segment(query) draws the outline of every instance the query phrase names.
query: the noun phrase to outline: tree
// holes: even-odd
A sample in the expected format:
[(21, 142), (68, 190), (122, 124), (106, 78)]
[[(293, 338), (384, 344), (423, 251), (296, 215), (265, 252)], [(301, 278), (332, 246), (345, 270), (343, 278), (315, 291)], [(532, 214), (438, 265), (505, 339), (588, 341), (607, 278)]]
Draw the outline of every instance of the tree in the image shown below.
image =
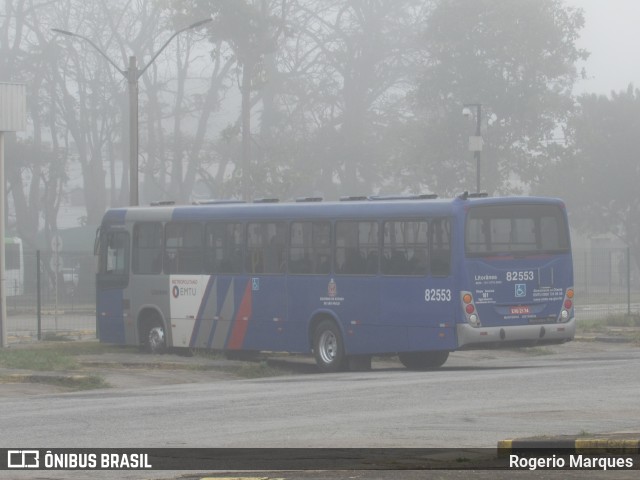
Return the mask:
[(0, 15), (0, 70), (3, 74), (3, 79), (27, 84), (27, 106), (31, 131), (28, 139), (15, 141), (12, 135), (7, 144), (6, 176), (8, 185), (7, 193), (15, 212), (15, 222), (9, 222), (9, 230), (15, 231), (33, 249), (41, 218), (44, 217), (45, 233), (48, 237), (56, 228), (56, 217), (66, 177), (63, 147), (55, 137), (57, 114), (54, 104), (54, 92), (51, 71), (52, 52), (45, 38), (48, 25), (45, 20), (51, 15), (51, 6), (47, 4), (10, 0), (5, 2)]
[(269, 75), (270, 83), (276, 77), (279, 84), (269, 90), (276, 95), (263, 106), (271, 105), (271, 115), (261, 117), (273, 121), (270, 141), (272, 157), (279, 156), (284, 183), (291, 193), (302, 195), (320, 193), (328, 197), (366, 192), (382, 186), (388, 181), (385, 173), (391, 152), (396, 146), (395, 138), (388, 134), (403, 115), (410, 111), (403, 101), (419, 59), (417, 42), (424, 11), (423, 2), (412, 0), (398, 0), (320, 1), (298, 0), (290, 3), (287, 17), (289, 33), (278, 52), (279, 76)]
[(285, 11), (283, 5), (280, 11), (280, 16), (274, 15), (269, 0), (196, 0), (197, 10), (213, 16), (213, 23), (210, 30), (212, 42), (217, 44), (221, 41), (225, 42), (233, 51), (238, 69), (241, 98), (241, 109), (240, 122), (242, 139), (241, 144), (242, 153), (240, 165), (235, 168), (240, 173), (242, 198), (249, 199), (252, 195), (255, 185), (261, 181), (253, 174), (251, 150), (252, 141), (251, 134), (251, 110), (256, 101), (251, 97), (256, 81), (262, 73), (262, 64), (265, 55), (274, 52), (277, 48), (278, 39), (282, 32), (282, 17)]
[(609, 233), (616, 235), (630, 247), (640, 267), (640, 165), (640, 155), (637, 141), (640, 130), (640, 91), (631, 85), (625, 90), (612, 93), (610, 97), (599, 95), (583, 95), (578, 99), (579, 107), (567, 124), (565, 134), (567, 146), (556, 146), (553, 165), (546, 178), (545, 191), (562, 192), (567, 201), (572, 225), (590, 234)]
[(484, 190), (506, 192), (526, 189), (537, 182), (544, 167), (542, 154), (555, 129), (565, 121), (573, 106), (571, 91), (577, 76), (576, 61), (586, 58), (586, 52), (577, 48), (575, 43), (584, 22), (582, 12), (566, 6), (559, 0), (435, 0), (425, 28), (424, 41), (425, 63), (419, 86), (413, 93), (416, 107), (414, 120), (406, 131), (417, 147), (407, 157), (412, 159), (413, 175), (399, 178), (403, 185), (416, 189), (426, 185), (433, 191), (454, 193), (464, 189), (473, 190), (476, 166), (471, 162), (472, 156), (467, 150), (467, 137), (474, 134), (475, 124), (465, 124), (461, 113), (464, 103), (479, 103), (483, 105), (482, 132), (486, 146), (482, 154), (482, 186)]

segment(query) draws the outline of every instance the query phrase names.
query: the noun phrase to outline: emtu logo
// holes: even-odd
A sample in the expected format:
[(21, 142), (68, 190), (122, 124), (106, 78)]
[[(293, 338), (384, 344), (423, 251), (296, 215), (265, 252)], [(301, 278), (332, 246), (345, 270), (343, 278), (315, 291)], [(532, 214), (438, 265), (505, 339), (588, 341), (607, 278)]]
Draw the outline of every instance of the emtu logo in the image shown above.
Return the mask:
[(10, 469), (20, 469), (39, 468), (39, 450), (7, 450), (7, 467)]

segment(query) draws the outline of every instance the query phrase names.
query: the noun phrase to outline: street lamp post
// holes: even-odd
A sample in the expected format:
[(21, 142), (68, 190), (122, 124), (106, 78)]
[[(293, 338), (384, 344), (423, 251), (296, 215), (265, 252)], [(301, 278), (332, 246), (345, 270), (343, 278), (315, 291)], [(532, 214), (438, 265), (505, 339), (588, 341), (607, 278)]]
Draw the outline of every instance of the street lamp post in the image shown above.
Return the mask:
[(130, 173), (129, 177), (130, 187), (130, 206), (137, 206), (139, 203), (138, 186), (138, 80), (155, 60), (159, 55), (177, 35), (187, 30), (194, 29), (213, 20), (209, 18), (194, 23), (175, 32), (162, 46), (153, 56), (149, 62), (140, 69), (137, 66), (137, 60), (135, 56), (129, 56), (129, 66), (128, 70), (123, 70), (113, 61), (90, 39), (82, 35), (59, 29), (53, 27), (52, 31), (61, 34), (72, 37), (77, 37), (87, 42), (115, 68), (119, 72), (127, 79), (129, 96), (129, 163)]
[(476, 192), (480, 194), (481, 158), (481, 152), (483, 145), (483, 140), (481, 134), (481, 114), (482, 104), (477, 103), (463, 104), (463, 115), (469, 118), (472, 114), (470, 107), (476, 107), (476, 127), (475, 136), (469, 136), (469, 150), (474, 152), (474, 156), (476, 160)]

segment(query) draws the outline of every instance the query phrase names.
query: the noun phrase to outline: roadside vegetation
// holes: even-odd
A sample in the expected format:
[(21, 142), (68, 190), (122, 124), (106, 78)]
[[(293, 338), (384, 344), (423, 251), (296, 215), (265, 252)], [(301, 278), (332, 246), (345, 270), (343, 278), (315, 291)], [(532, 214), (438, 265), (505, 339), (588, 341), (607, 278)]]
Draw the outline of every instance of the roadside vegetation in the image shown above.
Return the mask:
[[(62, 337), (47, 338), (43, 343), (16, 346), (0, 350), (0, 368), (15, 370), (15, 372), (0, 374), (0, 383), (41, 383), (60, 386), (73, 390), (84, 390), (109, 387), (108, 383), (99, 375), (91, 373), (85, 374), (81, 372), (83, 366), (78, 360), (77, 355), (106, 353), (112, 351), (122, 351), (122, 349), (103, 345), (96, 342), (72, 342)], [(24, 374), (20, 371), (30, 372)]]
[[(215, 370), (239, 379), (251, 379), (290, 375), (315, 371), (313, 366), (305, 362), (283, 362), (279, 355), (262, 354), (237, 358), (219, 353), (199, 349), (173, 352), (178, 355), (195, 357), (194, 362), (175, 362), (171, 354), (158, 356), (147, 355), (147, 361), (121, 364), (112, 360), (102, 361), (96, 358), (82, 360), (81, 355), (128, 354), (140, 352), (139, 348), (106, 345), (93, 341), (77, 341), (62, 335), (46, 335), (42, 342), (10, 346), (0, 350), (0, 383), (40, 383), (58, 386), (70, 390), (85, 390), (111, 387), (101, 374), (95, 372), (96, 367), (107, 368), (165, 368), (171, 370)], [(640, 346), (640, 314), (618, 314), (596, 319), (579, 320), (577, 327), (577, 336), (587, 339), (605, 336), (615, 341), (628, 342)], [(539, 347), (516, 348), (512, 350), (534, 356), (552, 355), (554, 349)], [(214, 364), (206, 360), (215, 360)]]
[[(295, 369), (284, 367), (264, 356), (256, 356), (245, 361), (232, 361), (220, 353), (201, 350), (176, 350), (174, 353), (180, 356), (195, 356), (197, 361), (185, 363), (174, 360), (171, 354), (157, 356), (153, 355), (144, 355), (147, 361), (121, 364), (110, 360), (103, 362), (94, 356), (90, 361), (82, 361), (81, 355), (122, 354), (140, 353), (140, 349), (136, 347), (111, 346), (92, 341), (73, 341), (63, 336), (46, 336), (42, 342), (13, 346), (0, 350), (0, 369), (6, 369), (0, 372), (0, 383), (40, 383), (58, 386), (70, 390), (85, 390), (110, 387), (109, 383), (100, 375), (95, 373), (95, 368), (120, 369), (153, 369), (219, 371), (239, 379), (249, 379), (288, 375), (293, 374)], [(223, 360), (219, 365), (206, 362), (198, 362), (197, 358), (205, 360)]]
[(235, 375), (239, 377), (248, 379), (270, 377), (288, 375), (292, 374), (291, 371), (272, 365), (266, 360), (262, 360), (258, 362), (244, 362), (240, 365), (229, 370)]
[(634, 314), (628, 315), (626, 314), (620, 314), (616, 315), (610, 315), (604, 318), (589, 320), (580, 320), (578, 323), (578, 331), (600, 331), (605, 330), (610, 327), (640, 327), (640, 314)]
[(612, 338), (617, 338), (635, 343), (640, 346), (640, 315), (636, 313), (630, 315), (624, 314), (610, 315), (605, 318), (581, 320), (577, 322), (577, 335), (605, 335)]

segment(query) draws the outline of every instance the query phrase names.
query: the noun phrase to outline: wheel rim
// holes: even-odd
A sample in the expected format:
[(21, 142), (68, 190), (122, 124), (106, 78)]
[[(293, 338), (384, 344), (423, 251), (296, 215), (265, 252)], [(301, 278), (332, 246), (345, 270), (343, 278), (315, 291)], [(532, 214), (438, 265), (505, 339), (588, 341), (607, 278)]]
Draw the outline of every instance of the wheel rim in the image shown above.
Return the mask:
[(149, 332), (148, 341), (149, 339), (149, 347), (151, 351), (156, 351), (160, 349), (164, 346), (164, 331), (162, 327), (153, 327)]
[(335, 359), (337, 355), (338, 343), (337, 337), (333, 332), (329, 331), (324, 331), (321, 335), (318, 344), (320, 357), (325, 364), (331, 364)]

